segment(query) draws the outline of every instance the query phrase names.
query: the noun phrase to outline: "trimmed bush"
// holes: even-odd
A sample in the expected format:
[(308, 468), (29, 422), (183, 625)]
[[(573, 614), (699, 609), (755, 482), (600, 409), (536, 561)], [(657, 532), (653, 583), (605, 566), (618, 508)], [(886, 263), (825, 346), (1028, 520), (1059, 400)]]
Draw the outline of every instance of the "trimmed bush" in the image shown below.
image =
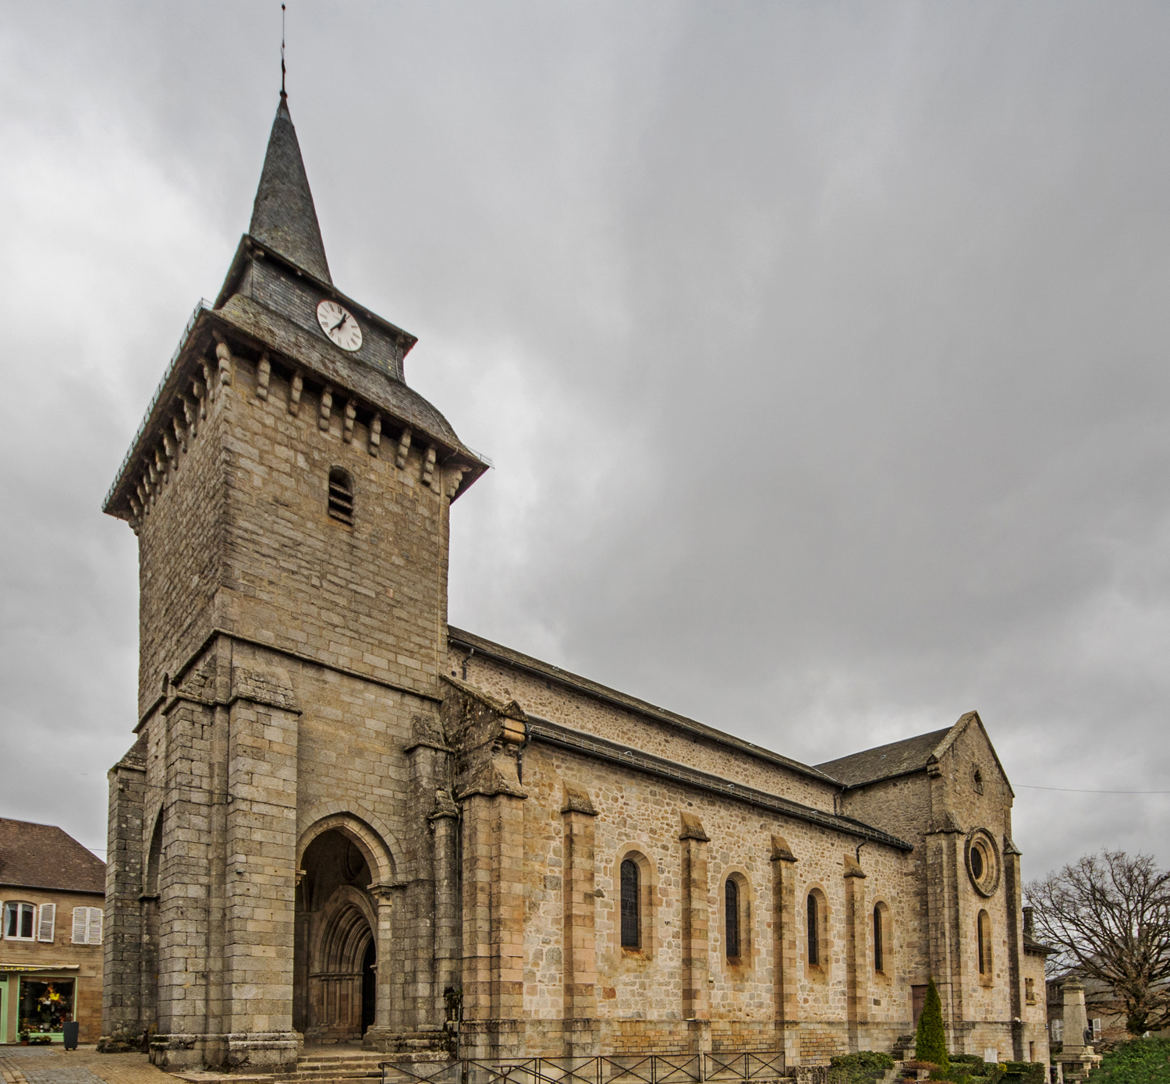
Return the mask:
[(1004, 1074), (1001, 1079), (1002, 1084), (1045, 1084), (1046, 1078), (1046, 1067), (1043, 1063), (1020, 1062), (1005, 1062), (1004, 1069)]
[(915, 1043), (915, 1060), (933, 1062), (938, 1067), (934, 1075), (936, 1079), (945, 1079), (951, 1074), (942, 1015), (941, 1001), (932, 976), (929, 980), (923, 1009), (918, 1022)]
[(830, 1060), (831, 1073), (829, 1078), (836, 1084), (873, 1084), (893, 1068), (895, 1063), (893, 1057), (888, 1053), (876, 1051), (863, 1051), (852, 1054), (833, 1056)]

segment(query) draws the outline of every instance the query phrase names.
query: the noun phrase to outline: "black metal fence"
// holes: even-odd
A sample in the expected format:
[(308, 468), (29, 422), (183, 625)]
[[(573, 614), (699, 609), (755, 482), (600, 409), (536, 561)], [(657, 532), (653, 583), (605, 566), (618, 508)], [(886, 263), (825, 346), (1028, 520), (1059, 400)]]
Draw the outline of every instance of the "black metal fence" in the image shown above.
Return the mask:
[(588, 1057), (558, 1057), (474, 1059), (434, 1064), (387, 1061), (381, 1064), (383, 1084), (707, 1084), (761, 1084), (786, 1076), (783, 1052), (776, 1051), (724, 1052), (723, 1053), (607, 1055)]

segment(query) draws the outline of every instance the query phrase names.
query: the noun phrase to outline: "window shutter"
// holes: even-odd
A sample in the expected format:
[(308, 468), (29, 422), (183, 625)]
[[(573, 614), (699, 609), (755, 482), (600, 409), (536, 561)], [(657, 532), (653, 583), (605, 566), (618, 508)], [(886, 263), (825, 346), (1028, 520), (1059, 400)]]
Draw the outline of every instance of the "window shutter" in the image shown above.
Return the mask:
[(90, 908), (89, 941), (90, 944), (101, 944), (103, 933), (103, 922), (104, 914), (101, 908)]
[(87, 939), (87, 908), (81, 907), (74, 907), (72, 914), (72, 943), (77, 944), (85, 944)]
[(42, 942), (51, 942), (54, 940), (55, 910), (56, 906), (53, 902), (40, 905), (37, 939)]

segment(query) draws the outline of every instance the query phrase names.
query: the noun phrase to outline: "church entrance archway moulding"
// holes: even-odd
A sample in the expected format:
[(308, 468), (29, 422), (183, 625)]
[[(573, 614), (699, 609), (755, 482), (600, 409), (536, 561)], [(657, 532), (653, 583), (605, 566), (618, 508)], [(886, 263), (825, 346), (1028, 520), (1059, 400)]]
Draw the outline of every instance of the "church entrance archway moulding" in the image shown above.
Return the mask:
[(389, 959), (390, 920), (389, 903), (384, 893), (374, 894), (370, 888), (379, 883), (379, 873), (393, 872), (393, 858), (375, 833), (358, 819), (335, 814), (314, 825), (302, 838), (297, 872), (293, 1024), (309, 1042), (357, 1041), (390, 1011), (385, 984), (378, 981), (380, 962)]

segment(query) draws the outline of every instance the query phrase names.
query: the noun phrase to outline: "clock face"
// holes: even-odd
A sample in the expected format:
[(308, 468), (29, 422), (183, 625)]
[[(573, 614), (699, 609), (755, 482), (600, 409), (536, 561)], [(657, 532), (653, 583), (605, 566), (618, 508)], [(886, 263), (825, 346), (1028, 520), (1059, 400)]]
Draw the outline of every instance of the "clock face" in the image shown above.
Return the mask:
[(357, 351), (361, 346), (363, 341), (361, 328), (355, 317), (334, 300), (322, 300), (317, 307), (317, 315), (320, 326), (326, 335), (334, 344), (347, 351)]

